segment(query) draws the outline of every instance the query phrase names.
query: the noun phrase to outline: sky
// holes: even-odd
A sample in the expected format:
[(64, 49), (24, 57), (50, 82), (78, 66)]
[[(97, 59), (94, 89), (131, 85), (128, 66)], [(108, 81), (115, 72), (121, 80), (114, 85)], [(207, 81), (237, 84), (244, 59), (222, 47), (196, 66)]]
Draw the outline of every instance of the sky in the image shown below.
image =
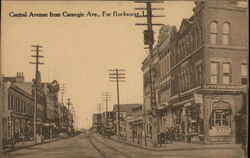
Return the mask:
[[(111, 2), (111, 1), (40, 1), (3, 1), (1, 17), (2, 19), (1, 41), (2, 53), (2, 69), (4, 76), (15, 76), (17, 72), (23, 72), (25, 77), (25, 81), (30, 82), (35, 75), (35, 66), (28, 63), (34, 61), (30, 56), (35, 53), (31, 51), (31, 45), (39, 44), (43, 46), (41, 54), (45, 57), (40, 60), (46, 64), (39, 66), (41, 73), (42, 81), (49, 82), (56, 80), (61, 84), (65, 84), (66, 90), (64, 96), (64, 102), (66, 102), (66, 98), (71, 98), (74, 107), (78, 118), (78, 128), (89, 128), (92, 123), (92, 113), (98, 113), (98, 106), (100, 103), (103, 111), (105, 110), (105, 104), (101, 95), (104, 92), (109, 92), (111, 96), (108, 109), (110, 112), (113, 108), (113, 104), (117, 104), (116, 85), (114, 82), (109, 82), (108, 75), (108, 70), (118, 68), (126, 70), (126, 82), (120, 83), (120, 104), (139, 103), (143, 104), (143, 74), (141, 70), (142, 62), (148, 53), (143, 42), (143, 31), (147, 28), (144, 26), (135, 26), (135, 23), (146, 23), (146, 18), (136, 18), (132, 16), (125, 16), (75, 17), (10, 17), (9, 12), (20, 13), (29, 12), (38, 13), (61, 13), (65, 11), (69, 13), (86, 13), (88, 12), (100, 14), (104, 11), (112, 13), (114, 11), (132, 13), (141, 13), (141, 11), (135, 11), (134, 8), (139, 7), (144, 7), (146, 4), (122, 1)], [(165, 11), (154, 11), (155, 14), (163, 14), (167, 17), (154, 19), (152, 20), (156, 23), (162, 23), (168, 25), (174, 25), (179, 29), (182, 19), (191, 17), (193, 13), (194, 2), (190, 1), (180, 2), (171, 1), (158, 4), (153, 4), (153, 7), (164, 7)], [(153, 27), (155, 34), (155, 40), (157, 40), (157, 36), (160, 26)]]

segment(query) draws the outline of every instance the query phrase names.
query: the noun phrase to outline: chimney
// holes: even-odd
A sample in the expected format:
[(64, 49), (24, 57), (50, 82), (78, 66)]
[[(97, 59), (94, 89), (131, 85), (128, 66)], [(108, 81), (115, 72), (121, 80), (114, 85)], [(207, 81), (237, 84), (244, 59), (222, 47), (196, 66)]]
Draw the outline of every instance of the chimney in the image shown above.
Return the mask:
[(17, 72), (16, 81), (16, 82), (21, 83), (25, 82), (24, 81), (23, 71), (21, 74), (21, 72)]

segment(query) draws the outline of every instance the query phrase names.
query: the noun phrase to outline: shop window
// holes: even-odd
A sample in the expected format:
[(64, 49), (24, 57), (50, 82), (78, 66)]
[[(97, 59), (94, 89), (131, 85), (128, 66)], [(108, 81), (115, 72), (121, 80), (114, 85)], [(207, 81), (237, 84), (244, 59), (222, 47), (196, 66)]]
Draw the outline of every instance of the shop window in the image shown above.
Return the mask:
[(231, 109), (213, 109), (213, 111), (211, 117), (211, 127), (220, 127), (224, 126), (231, 127)]
[(211, 84), (217, 84), (218, 82), (218, 78), (219, 64), (218, 62), (211, 62)]
[(212, 44), (216, 44), (217, 42), (217, 22), (216, 21), (212, 21), (210, 24), (210, 43)]
[(225, 22), (223, 25), (223, 37), (222, 41), (224, 45), (228, 45), (229, 43), (230, 30), (230, 26), (228, 22)]
[(223, 84), (230, 84), (231, 82), (231, 64), (229, 63), (223, 63)]
[(242, 63), (241, 66), (241, 84), (247, 84), (247, 64), (246, 63)]

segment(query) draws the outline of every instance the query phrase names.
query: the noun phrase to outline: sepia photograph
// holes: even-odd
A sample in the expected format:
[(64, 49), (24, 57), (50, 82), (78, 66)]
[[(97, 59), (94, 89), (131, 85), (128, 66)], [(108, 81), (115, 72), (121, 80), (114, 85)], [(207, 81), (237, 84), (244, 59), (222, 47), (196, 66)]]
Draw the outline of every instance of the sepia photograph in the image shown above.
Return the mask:
[(249, 99), (248, 95), (249, 77), (249, 7), (248, 0), (1, 0), (0, 76), (0, 158), (244, 158), (248, 158)]

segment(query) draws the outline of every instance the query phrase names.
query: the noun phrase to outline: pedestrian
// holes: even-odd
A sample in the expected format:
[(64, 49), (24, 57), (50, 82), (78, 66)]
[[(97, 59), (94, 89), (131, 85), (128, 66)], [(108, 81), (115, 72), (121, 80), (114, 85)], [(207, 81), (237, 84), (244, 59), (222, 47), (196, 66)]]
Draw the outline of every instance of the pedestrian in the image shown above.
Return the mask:
[(168, 144), (167, 131), (165, 128), (164, 133), (164, 143), (165, 145)]

